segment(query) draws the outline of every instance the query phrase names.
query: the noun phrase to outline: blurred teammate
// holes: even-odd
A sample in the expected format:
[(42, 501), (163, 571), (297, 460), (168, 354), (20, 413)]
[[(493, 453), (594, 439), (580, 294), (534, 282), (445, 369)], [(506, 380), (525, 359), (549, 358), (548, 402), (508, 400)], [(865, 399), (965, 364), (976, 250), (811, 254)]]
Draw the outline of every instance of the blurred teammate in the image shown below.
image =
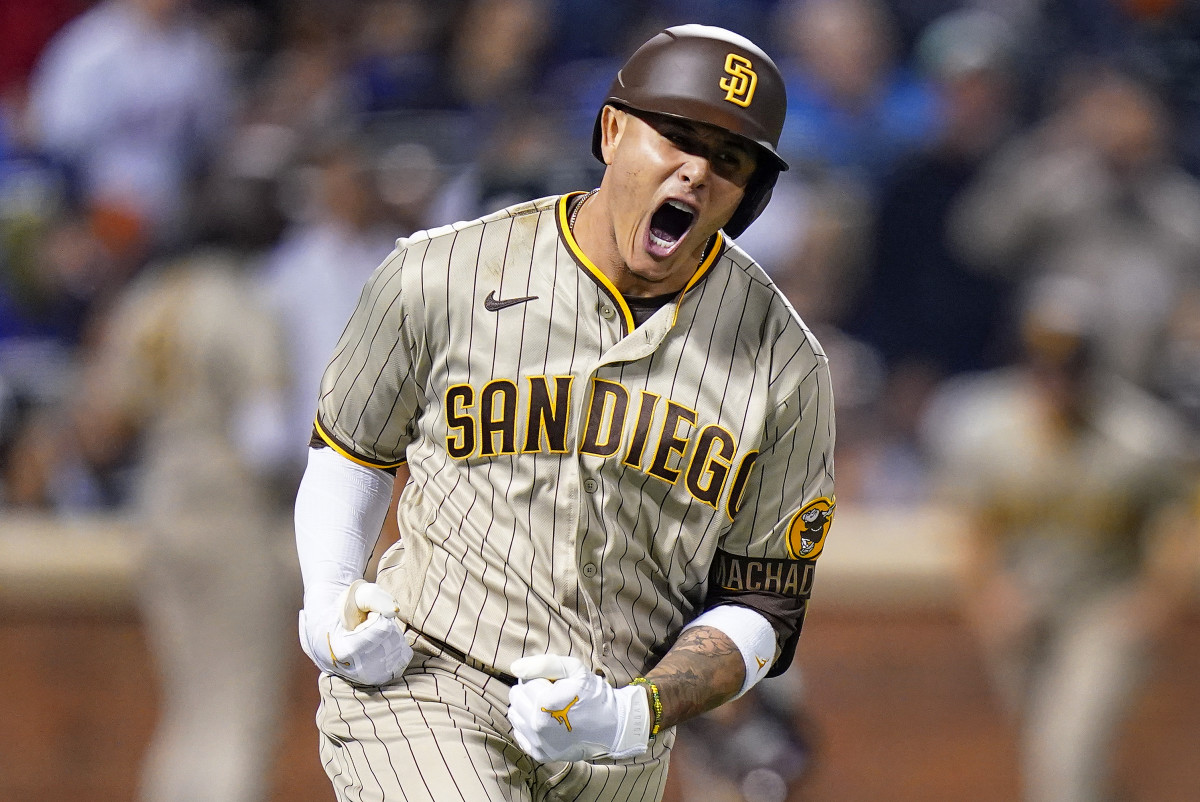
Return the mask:
[(1196, 493), (1196, 472), (1188, 468), (1186, 429), (1156, 400), (1097, 367), (1097, 328), (1103, 324), (1093, 286), (1076, 279), (1056, 276), (1036, 283), (1023, 323), (1024, 360), (1016, 367), (961, 381), (932, 404), (929, 417), (952, 499), (965, 506), (971, 525), (971, 549), (965, 577), (966, 608), (1002, 697), (1020, 720), (1020, 751), (1026, 802), (1098, 802), (1109, 799), (1115, 742), (1145, 672), (1148, 650), (1189, 596), (1195, 571), (1195, 521), (1186, 504)]
[(286, 564), (287, 526), (272, 476), (282, 431), (283, 354), (278, 337), (241, 268), (228, 256), (201, 252), (166, 265), (149, 267), (128, 289), (104, 321), (102, 341), (87, 365), (88, 380), (79, 401), (77, 432), (86, 455), (97, 467), (118, 462), (133, 449), (133, 508), (144, 540), (137, 594), (160, 685), (161, 712), (143, 769), (140, 798), (146, 802), (174, 802), (191, 799), (218, 802), (258, 802), (267, 796), (269, 775), (263, 772), (276, 742), (278, 716), (285, 696), (289, 649), (279, 632), (289, 618), (295, 577)]

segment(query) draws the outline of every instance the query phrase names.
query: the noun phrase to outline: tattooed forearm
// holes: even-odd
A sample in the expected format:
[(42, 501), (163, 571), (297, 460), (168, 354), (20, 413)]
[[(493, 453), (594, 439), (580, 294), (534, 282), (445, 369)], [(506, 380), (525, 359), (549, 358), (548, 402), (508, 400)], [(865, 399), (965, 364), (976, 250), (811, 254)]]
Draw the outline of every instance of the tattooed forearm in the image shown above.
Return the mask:
[(684, 632), (663, 659), (646, 677), (658, 686), (663, 707), (663, 729), (713, 709), (732, 698), (742, 686), (745, 670), (743, 658), (734, 643), (718, 629), (699, 625)]

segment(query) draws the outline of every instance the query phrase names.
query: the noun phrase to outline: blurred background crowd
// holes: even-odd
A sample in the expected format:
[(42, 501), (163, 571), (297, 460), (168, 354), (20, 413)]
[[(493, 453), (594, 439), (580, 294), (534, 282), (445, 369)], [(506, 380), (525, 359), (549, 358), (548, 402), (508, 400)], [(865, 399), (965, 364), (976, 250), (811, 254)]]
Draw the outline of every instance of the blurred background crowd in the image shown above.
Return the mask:
[[(1181, 561), (1146, 557), (1141, 526), (1190, 496), (1200, 430), (1200, 4), (1191, 0), (351, 0), (0, 0), (0, 508), (68, 516), (135, 507), (159, 536), (148, 560), (151, 623), (168, 643), (203, 592), (196, 575), (260, 592), (238, 603), (278, 608), (283, 642), (292, 637), (294, 577), (272, 575), (252, 544), (266, 532), (284, 543), (290, 502), (304, 462), (318, 378), (365, 279), (401, 236), (539, 196), (596, 186), (601, 167), (590, 154), (591, 122), (622, 59), (659, 28), (688, 21), (721, 25), (748, 36), (773, 55), (786, 76), (789, 108), (780, 152), (790, 163), (765, 214), (738, 240), (778, 282), (832, 357), (838, 417), (838, 506), (918, 504), (949, 497), (979, 512), (982, 528), (1028, 532), (1056, 509), (1064, 520), (1033, 538), (1071, 577), (1045, 578), (1047, 559), (1021, 576), (1022, 597), (1058, 610), (1109, 574), (1120, 580)], [(269, 697), (272, 634), (245, 633), (261, 650), (263, 680), (244, 699)], [(981, 605), (1004, 595), (978, 571), (966, 578)], [(228, 742), (215, 762), (255, 761), (253, 747)], [(254, 798), (239, 775), (223, 799)], [(1056, 744), (1072, 740), (1042, 720), (1038, 732)], [(1081, 744), (1077, 764), (1095, 763), (1096, 744)], [(1018, 552), (993, 566), (1034, 563)], [(179, 772), (161, 758), (158, 783)], [(179, 655), (176, 675), (202, 659)], [(981, 633), (995, 647), (1014, 633)], [(1037, 465), (1049, 474), (1023, 487)], [(1075, 481), (1099, 464), (1095, 482)]]
[(790, 162), (768, 211), (741, 240), (782, 285), (839, 366), (839, 494), (844, 502), (913, 499), (930, 491), (918, 428), (929, 396), (947, 377), (1010, 363), (1018, 353), (1018, 311), (1036, 279), (1050, 273), (1084, 278), (1105, 321), (1102, 351), (1120, 375), (1163, 400), (1194, 427), (1200, 422), (1200, 267), (1200, 9), (1185, 0), (727, 0), (720, 2), (533, 0), (367, 0), (339, 3), (232, 0), (53, 0), (0, 3), (5, 43), (0, 60), (0, 495), (5, 505), (68, 511), (123, 503), (129, 495), (128, 453), (93, 453), (81, 381), (109, 314), (142, 278), (200, 260), (234, 269), (257, 293), (282, 330), (286, 366), (279, 433), (269, 434), (273, 411), (259, 405), (255, 459), (294, 475), (303, 455), (315, 379), (363, 279), (400, 235), (496, 209), (514, 200), (594, 186), (600, 171), (587, 146), (594, 114), (620, 61), (655, 30), (686, 19), (723, 25), (761, 42), (786, 72), (790, 109), (780, 150)]

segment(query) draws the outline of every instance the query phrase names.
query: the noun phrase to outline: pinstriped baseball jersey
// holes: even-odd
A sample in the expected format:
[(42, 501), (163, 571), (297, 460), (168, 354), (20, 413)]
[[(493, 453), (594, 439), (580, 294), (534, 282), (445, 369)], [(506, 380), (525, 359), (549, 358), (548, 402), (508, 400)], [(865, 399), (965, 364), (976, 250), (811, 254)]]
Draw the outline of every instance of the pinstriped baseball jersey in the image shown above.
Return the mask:
[(407, 462), (412, 477), (398, 505), (401, 542), (382, 559), (378, 582), (395, 595), (407, 623), (484, 663), (504, 670), (522, 654), (574, 654), (620, 684), (644, 672), (659, 659), (682, 626), (701, 612), (711, 591), (765, 591), (806, 600), (833, 508), (833, 401), (826, 355), (761, 268), (733, 243), (717, 234), (683, 293), (637, 328), (626, 300), (580, 250), (568, 227), (569, 194), (517, 205), (475, 221), (423, 232), (401, 241), (368, 282), (323, 378), (316, 428), (327, 443), (352, 459), (381, 468)]

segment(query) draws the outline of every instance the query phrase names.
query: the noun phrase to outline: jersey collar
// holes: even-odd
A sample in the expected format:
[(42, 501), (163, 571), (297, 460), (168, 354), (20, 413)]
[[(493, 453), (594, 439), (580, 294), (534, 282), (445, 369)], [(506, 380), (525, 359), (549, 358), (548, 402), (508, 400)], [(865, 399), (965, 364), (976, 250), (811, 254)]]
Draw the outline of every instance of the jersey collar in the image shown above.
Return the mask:
[[(625, 334), (634, 330), (635, 324), (632, 312), (623, 296), (611, 281), (583, 252), (568, 225), (569, 215), (568, 210), (572, 199), (584, 194), (584, 192), (573, 192), (562, 195), (557, 204), (557, 219), (561, 237), (573, 257), (587, 272), (609, 295), (623, 316)], [(679, 307), (683, 298), (712, 268), (723, 248), (724, 236), (719, 230), (714, 236), (696, 271), (679, 294), (675, 304), (675, 317), (677, 320)]]

